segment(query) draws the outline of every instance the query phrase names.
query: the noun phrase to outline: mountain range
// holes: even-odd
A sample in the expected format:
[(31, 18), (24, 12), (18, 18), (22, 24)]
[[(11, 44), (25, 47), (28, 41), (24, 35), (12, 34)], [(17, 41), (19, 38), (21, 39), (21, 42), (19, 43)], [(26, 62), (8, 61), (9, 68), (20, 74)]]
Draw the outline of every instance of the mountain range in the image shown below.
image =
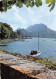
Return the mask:
[(28, 36), (37, 37), (38, 36), (38, 32), (39, 32), (39, 36), (42, 37), (52, 38), (56, 38), (56, 31), (49, 29), (45, 24), (39, 23), (41, 24), (35, 24), (31, 26), (26, 29), (19, 29), (21, 37), (22, 36)]

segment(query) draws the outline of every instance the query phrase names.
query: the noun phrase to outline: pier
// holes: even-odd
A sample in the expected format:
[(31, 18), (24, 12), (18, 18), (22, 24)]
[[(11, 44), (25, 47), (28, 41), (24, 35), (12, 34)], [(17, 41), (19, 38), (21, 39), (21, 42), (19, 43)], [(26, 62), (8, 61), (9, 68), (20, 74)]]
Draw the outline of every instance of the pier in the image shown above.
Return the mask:
[(5, 44), (0, 44), (0, 46), (8, 46)]

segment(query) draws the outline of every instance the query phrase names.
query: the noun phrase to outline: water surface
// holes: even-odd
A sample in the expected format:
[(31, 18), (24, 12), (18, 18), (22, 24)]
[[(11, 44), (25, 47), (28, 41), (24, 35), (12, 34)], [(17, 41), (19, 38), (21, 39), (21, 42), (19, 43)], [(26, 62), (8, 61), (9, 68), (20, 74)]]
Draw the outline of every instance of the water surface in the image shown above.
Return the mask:
[[(20, 41), (6, 42), (1, 44), (7, 44), (7, 46), (0, 46), (0, 50), (1, 49), (11, 52), (15, 53), (19, 53), (23, 55), (29, 55), (32, 49), (33, 50), (37, 50), (38, 48), (38, 38), (34, 38), (30, 39), (26, 39), (25, 41)], [(56, 59), (56, 52), (53, 51), (56, 51), (56, 40), (49, 38), (39, 38), (39, 48), (41, 53), (40, 57), (44, 57), (43, 58), (51, 56)]]

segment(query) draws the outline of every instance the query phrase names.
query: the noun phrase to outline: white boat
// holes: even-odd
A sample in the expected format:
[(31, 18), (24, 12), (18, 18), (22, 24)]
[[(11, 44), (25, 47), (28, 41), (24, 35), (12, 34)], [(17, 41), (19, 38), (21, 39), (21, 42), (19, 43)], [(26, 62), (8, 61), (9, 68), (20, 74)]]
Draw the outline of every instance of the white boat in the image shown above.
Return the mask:
[(33, 57), (38, 57), (41, 53), (42, 52), (38, 51), (33, 50), (32, 52), (31, 50), (30, 56)]
[(38, 34), (38, 51), (34, 50), (31, 51), (30, 56), (34, 57), (38, 57), (41, 53), (39, 50), (39, 32)]
[(39, 53), (32, 55), (32, 57), (38, 57), (41, 53), (40, 51)]

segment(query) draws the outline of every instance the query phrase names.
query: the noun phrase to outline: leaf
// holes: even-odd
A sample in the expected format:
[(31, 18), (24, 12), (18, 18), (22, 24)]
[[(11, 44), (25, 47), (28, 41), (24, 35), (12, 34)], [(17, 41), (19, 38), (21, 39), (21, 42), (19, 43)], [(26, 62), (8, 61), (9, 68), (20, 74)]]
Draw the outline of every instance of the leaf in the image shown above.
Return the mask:
[(16, 6), (20, 8), (24, 6), (23, 5), (22, 2), (16, 2)]
[(24, 0), (24, 4), (26, 4), (28, 1), (29, 0)]
[[(28, 6), (33, 7), (35, 5), (38, 7), (42, 5), (42, 0), (1, 0), (0, 3), (0, 11), (3, 12), (8, 10), (5, 10), (5, 8), (8, 9), (12, 8), (9, 6), (13, 6), (14, 4), (18, 7), (20, 8), (23, 7), (23, 3), (24, 5), (25, 3), (26, 7), (30, 7)], [(56, 0), (44, 0), (46, 1), (46, 5), (47, 3), (49, 8), (50, 6), (50, 11), (54, 9), (55, 5), (55, 2)]]
[(42, 5), (42, 1), (40, 0), (35, 0), (35, 5), (38, 7)]
[(53, 10), (53, 9), (55, 5), (55, 0), (46, 0), (46, 4), (49, 4), (48, 7), (52, 7), (50, 9), (50, 11)]
[(26, 4), (27, 7), (31, 6), (30, 5), (30, 0), (28, 0), (28, 2)]
[(9, 9), (11, 9), (11, 6), (8, 6), (10, 7), (6, 7)]
[(52, 2), (54, 0), (46, 0), (46, 4), (48, 4)]
[(47, 6), (50, 7), (52, 4), (51, 3)]
[(51, 6), (50, 11), (53, 10), (54, 6), (53, 4), (52, 7)]
[(34, 2), (33, 1), (30, 5), (32, 8), (34, 6)]
[(29, 3), (28, 4), (27, 2), (26, 7), (29, 7)]

